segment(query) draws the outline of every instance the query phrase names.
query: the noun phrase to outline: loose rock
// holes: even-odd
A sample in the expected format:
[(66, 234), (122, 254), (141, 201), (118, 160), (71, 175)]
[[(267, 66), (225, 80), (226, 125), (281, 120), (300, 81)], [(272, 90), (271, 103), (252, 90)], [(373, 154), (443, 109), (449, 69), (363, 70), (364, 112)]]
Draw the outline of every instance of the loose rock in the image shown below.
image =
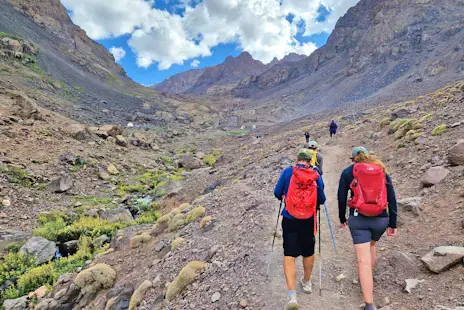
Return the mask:
[(464, 247), (452, 246), (441, 246), (437, 247), (420, 259), (430, 271), (436, 273), (440, 273), (452, 267), (457, 264), (464, 259)]
[(448, 160), (450, 164), (450, 165), (455, 166), (464, 165), (464, 140), (460, 140), (457, 144), (452, 147), (448, 152)]
[(417, 287), (417, 285), (418, 285), (425, 282), (425, 280), (411, 279), (406, 279), (405, 282), (405, 291), (409, 293), (411, 293), (411, 290)]
[(430, 187), (439, 183), (445, 179), (449, 173), (450, 171), (447, 169), (443, 167), (439, 166), (440, 167), (433, 167), (429, 168), (427, 172), (422, 176), (421, 181), (422, 185), (425, 187)]
[(53, 181), (52, 182), (49, 187), (51, 191), (58, 193), (63, 193), (67, 191), (73, 187), (74, 185), (72, 177), (69, 175), (65, 175)]

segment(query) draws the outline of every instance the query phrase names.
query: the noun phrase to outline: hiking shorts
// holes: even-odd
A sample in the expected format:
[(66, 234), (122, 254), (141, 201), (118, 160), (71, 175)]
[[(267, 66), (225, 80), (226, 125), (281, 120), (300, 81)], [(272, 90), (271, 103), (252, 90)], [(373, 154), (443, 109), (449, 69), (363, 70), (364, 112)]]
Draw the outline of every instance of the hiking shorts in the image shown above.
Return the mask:
[(336, 134), (337, 130), (338, 129), (331, 129), (330, 132), (331, 136), (332, 135)]
[(350, 215), (348, 220), (348, 224), (353, 240), (353, 244), (359, 244), (368, 243), (372, 241), (378, 241), (385, 232), (388, 226), (389, 222), (389, 217), (369, 217), (358, 215), (359, 216)]
[(301, 256), (305, 257), (309, 257), (314, 255), (315, 251), (314, 216), (307, 220), (289, 219), (284, 217), (282, 221), (283, 236), (283, 240), (284, 256), (295, 257), (295, 258)]

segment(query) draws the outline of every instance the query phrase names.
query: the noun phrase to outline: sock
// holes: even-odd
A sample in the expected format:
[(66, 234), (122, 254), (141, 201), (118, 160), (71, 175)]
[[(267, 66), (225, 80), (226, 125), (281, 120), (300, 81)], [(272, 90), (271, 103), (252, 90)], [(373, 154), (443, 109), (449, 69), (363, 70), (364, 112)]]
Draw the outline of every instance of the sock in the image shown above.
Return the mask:
[(292, 295), (296, 295), (296, 290), (289, 290), (288, 293), (288, 297), (291, 297)]
[(376, 309), (374, 305), (372, 304), (367, 304), (366, 302), (365, 310), (375, 310)]

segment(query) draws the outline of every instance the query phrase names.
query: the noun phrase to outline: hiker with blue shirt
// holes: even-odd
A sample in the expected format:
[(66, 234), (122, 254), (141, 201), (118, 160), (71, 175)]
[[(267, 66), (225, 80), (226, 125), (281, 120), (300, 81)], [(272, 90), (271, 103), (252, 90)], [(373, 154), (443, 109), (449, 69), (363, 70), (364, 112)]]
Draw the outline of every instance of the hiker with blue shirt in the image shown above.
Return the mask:
[(299, 308), (297, 300), (296, 289), (297, 284), (296, 271), (296, 257), (303, 256), (304, 275), (301, 280), (301, 284), (304, 292), (310, 294), (312, 290), (311, 275), (315, 258), (316, 215), (320, 205), (325, 203), (326, 199), (324, 191), (324, 184), (321, 176), (317, 168), (310, 165), (313, 158), (312, 153), (306, 149), (298, 151), (296, 165), (286, 168), (282, 173), (276, 185), (274, 193), (275, 197), (284, 202), (285, 206), (281, 214), (283, 218), (282, 222), (284, 257), (284, 269), (288, 290), (287, 304), (285, 310), (293, 310)]

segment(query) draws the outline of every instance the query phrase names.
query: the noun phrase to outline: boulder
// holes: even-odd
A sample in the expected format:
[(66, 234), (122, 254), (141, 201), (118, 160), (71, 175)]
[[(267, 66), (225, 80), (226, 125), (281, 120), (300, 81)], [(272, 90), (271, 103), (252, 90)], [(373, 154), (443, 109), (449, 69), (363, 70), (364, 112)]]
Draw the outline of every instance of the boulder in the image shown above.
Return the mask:
[(391, 118), (394, 120), (398, 118), (407, 118), (409, 116), (410, 112), (406, 109), (400, 109), (392, 113)]
[(435, 248), (423, 257), (421, 259), (422, 263), (431, 271), (435, 273), (440, 273), (452, 267), (460, 262), (464, 259), (464, 247), (454, 246), (441, 246)]
[(184, 168), (190, 170), (198, 169), (202, 167), (203, 163), (199, 160), (187, 154), (183, 154), (179, 159), (179, 166), (180, 168)]
[(22, 248), (21, 246), (20, 252), (28, 254), (36, 258), (36, 264), (42, 264), (47, 262), (53, 259), (55, 255), (56, 251), (56, 246), (54, 242), (48, 240), (41, 237), (31, 237), (26, 243)]
[(73, 180), (71, 176), (69, 175), (64, 175), (53, 181), (51, 183), (49, 186), (50, 190), (57, 193), (63, 193), (67, 191), (73, 187)]
[(400, 199), (397, 202), (398, 207), (403, 211), (413, 212), (414, 214), (419, 215), (421, 210), (421, 202), (422, 198), (420, 197), (412, 197), (408, 198)]
[(79, 245), (79, 241), (77, 240), (73, 240), (61, 244), (59, 245), (59, 249), (60, 253), (64, 256), (67, 256), (75, 254), (78, 250)]
[(103, 289), (111, 288), (115, 282), (116, 278), (116, 272), (109, 266), (105, 264), (98, 264), (79, 273), (76, 278), (74, 282), (77, 286), (81, 288), (84, 292), (94, 294), (98, 292)]
[(28, 309), (27, 296), (22, 297), (17, 299), (13, 299), (5, 300), (3, 304), (3, 306), (4, 310), (24, 310)]
[(29, 237), (30, 235), (22, 231), (12, 230), (0, 230), (0, 252), (7, 248), (9, 244), (13, 243), (18, 242), (26, 241)]
[(34, 308), (36, 310), (55, 310), (58, 305), (57, 301), (52, 298), (49, 298), (41, 300)]
[(30, 119), (38, 120), (42, 120), (43, 118), (41, 113), (37, 105), (33, 100), (26, 96), (20, 93), (14, 93), (12, 97), (12, 99), (16, 101), (16, 110), (14, 113), (15, 115), (20, 117), (25, 120)]
[(102, 169), (100, 169), (98, 175), (101, 180), (106, 181), (110, 179), (111, 177), (111, 175), (106, 171)]
[(88, 138), (89, 136), (89, 130), (87, 126), (88, 125), (78, 124), (70, 124), (66, 126), (64, 126), (62, 130), (73, 138), (77, 140), (84, 140)]
[(118, 175), (119, 173), (118, 169), (116, 168), (114, 164), (111, 164), (107, 166), (107, 172), (111, 175)]
[(126, 286), (119, 285), (110, 290), (108, 294), (108, 300), (106, 303), (105, 310), (126, 310), (130, 307), (129, 306), (132, 294), (133, 296), (134, 289)]
[(109, 223), (133, 221), (133, 217), (129, 210), (122, 208), (116, 208), (118, 209), (114, 209), (102, 211), (100, 213), (101, 218), (106, 219)]
[(99, 126), (97, 135), (101, 134), (105, 134), (106, 135), (105, 139), (109, 136), (116, 138), (117, 136), (122, 134), (122, 131), (120, 127), (116, 125), (104, 125), (100, 127)]
[(122, 135), (118, 135), (114, 138), (116, 138), (116, 144), (124, 147), (127, 147), (128, 143), (127, 139), (123, 136)]
[(459, 140), (457, 144), (450, 148), (448, 152), (448, 160), (451, 166), (455, 166), (464, 165), (464, 140)]
[(107, 235), (103, 235), (93, 240), (93, 245), (98, 248), (102, 247), (104, 244), (109, 242), (110, 240), (110, 239)]
[(439, 167), (432, 167), (428, 169), (426, 173), (422, 176), (421, 180), (421, 184), (425, 187), (430, 187), (439, 183), (442, 181), (446, 178), (450, 171), (442, 166), (437, 166)]

